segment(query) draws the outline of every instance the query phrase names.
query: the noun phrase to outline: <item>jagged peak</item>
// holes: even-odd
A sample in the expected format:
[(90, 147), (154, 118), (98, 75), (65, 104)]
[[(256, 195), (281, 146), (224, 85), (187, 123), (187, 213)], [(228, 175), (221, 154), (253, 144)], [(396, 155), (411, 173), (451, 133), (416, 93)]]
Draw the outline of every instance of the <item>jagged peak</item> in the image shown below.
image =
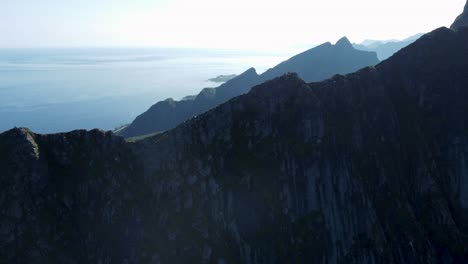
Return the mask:
[(468, 27), (468, 0), (467, 1), (467, 2), (465, 5), (463, 13), (459, 15), (451, 26), (451, 29), (456, 30), (457, 30), (462, 27)]
[(1, 134), (0, 135), (10, 139), (9, 141), (19, 147), (17, 148), (21, 151), (29, 152), (31, 157), (35, 159), (39, 159), (39, 148), (37, 142), (36, 144), (35, 135), (30, 129), (22, 127), (16, 127)]
[(353, 48), (352, 44), (351, 43), (347, 37), (345, 36), (343, 37), (336, 42), (335, 46), (340, 47)]
[(253, 67), (250, 68), (244, 72), (239, 75), (239, 76), (248, 75), (254, 74), (257, 75), (256, 69)]

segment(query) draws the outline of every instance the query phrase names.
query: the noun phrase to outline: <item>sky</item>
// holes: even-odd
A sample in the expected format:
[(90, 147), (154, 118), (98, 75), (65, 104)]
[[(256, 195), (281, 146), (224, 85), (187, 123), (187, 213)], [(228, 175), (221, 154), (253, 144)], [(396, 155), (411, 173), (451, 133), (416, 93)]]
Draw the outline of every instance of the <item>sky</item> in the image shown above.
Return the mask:
[(303, 0), (122, 0), (0, 0), (0, 47), (16, 48), (27, 47), (80, 47), (141, 46), (252, 49), (274, 49), (291, 48), (323, 43), (329, 41), (333, 42), (344, 36), (357, 43), (367, 39), (402, 39), (420, 32), (427, 32), (442, 26), (449, 26), (462, 11), (466, 0)]

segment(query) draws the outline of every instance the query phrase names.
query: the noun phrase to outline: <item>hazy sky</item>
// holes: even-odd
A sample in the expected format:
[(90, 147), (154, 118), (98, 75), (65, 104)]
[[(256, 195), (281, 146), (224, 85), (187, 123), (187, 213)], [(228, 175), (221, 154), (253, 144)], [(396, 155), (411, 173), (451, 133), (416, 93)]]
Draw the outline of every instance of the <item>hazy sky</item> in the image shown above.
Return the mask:
[(0, 0), (0, 47), (89, 46), (160, 46), (271, 49), (304, 46), (308, 44), (317, 44), (327, 41), (335, 41), (346, 34), (352, 42), (359, 42), (365, 39), (397, 39), (404, 38), (419, 32), (426, 32), (441, 26), (449, 26), (462, 10), (467, 0), (291, 0), (114, 0)]

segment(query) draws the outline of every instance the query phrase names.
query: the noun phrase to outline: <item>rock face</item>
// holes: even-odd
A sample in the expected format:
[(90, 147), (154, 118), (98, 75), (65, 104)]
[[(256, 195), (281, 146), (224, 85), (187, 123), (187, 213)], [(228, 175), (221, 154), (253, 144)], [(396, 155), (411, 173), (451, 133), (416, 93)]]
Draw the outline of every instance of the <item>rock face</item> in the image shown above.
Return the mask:
[(112, 134), (98, 131), (76, 131), (65, 134), (49, 135), (36, 135), (25, 129), (14, 129), (0, 135), (0, 178), (2, 191), (0, 193), (0, 251), (1, 261), (7, 263), (82, 263), (97, 262), (107, 263), (111, 260), (123, 260), (131, 256), (129, 251), (142, 237), (140, 225), (141, 217), (137, 201), (141, 193), (134, 189), (142, 179), (134, 164), (130, 150), (123, 139)]
[(171, 130), (135, 143), (128, 143), (110, 133), (77, 131), (65, 134), (38, 135), (24, 129), (16, 129), (0, 134), (1, 191), (0, 196), (0, 255), (5, 262), (40, 263), (468, 263), (468, 82), (468, 27), (457, 31), (441, 28), (423, 37), (385, 62), (346, 76), (339, 75), (323, 82), (307, 84), (295, 74), (288, 74), (255, 87), (249, 93), (233, 99)]
[(248, 92), (252, 87), (265, 81), (282, 75), (289, 72), (294, 72), (298, 73), (300, 77), (309, 82), (323, 80), (337, 74), (345, 74), (353, 72), (361, 68), (379, 63), (375, 53), (355, 50), (346, 38), (342, 38), (336, 45), (326, 43), (295, 56), (260, 75), (252, 68), (216, 88), (208, 88), (203, 90), (192, 100), (175, 101), (171, 99), (157, 103), (144, 113), (139, 116), (127, 127), (117, 133), (127, 138), (149, 134), (166, 130), (173, 128), (177, 125), (220, 104), (234, 97)]
[(468, 26), (468, 0), (467, 2), (464, 9), (463, 13), (459, 16), (457, 18), (451, 26), (451, 30), (452, 29), (456, 30), (462, 27), (464, 27)]

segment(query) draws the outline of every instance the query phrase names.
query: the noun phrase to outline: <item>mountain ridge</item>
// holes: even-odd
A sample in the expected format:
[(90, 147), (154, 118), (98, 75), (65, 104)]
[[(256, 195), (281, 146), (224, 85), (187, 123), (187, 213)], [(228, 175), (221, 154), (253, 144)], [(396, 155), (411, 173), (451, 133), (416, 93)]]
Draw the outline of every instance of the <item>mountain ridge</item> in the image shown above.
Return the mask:
[(325, 79), (339, 73), (350, 73), (363, 67), (376, 64), (378, 60), (375, 53), (355, 50), (345, 36), (334, 45), (328, 42), (298, 54), (259, 75), (258, 75), (253, 67), (233, 79), (216, 88), (205, 89), (192, 101), (188, 100), (176, 101), (174, 108), (164, 107), (164, 103), (159, 102), (154, 105), (147, 111), (138, 117), (126, 128), (119, 130), (118, 134), (127, 138), (167, 130), (196, 115), (200, 114), (233, 97), (248, 92), (250, 88), (265, 81), (279, 76), (288, 72), (296, 72), (307, 81), (317, 81)]

